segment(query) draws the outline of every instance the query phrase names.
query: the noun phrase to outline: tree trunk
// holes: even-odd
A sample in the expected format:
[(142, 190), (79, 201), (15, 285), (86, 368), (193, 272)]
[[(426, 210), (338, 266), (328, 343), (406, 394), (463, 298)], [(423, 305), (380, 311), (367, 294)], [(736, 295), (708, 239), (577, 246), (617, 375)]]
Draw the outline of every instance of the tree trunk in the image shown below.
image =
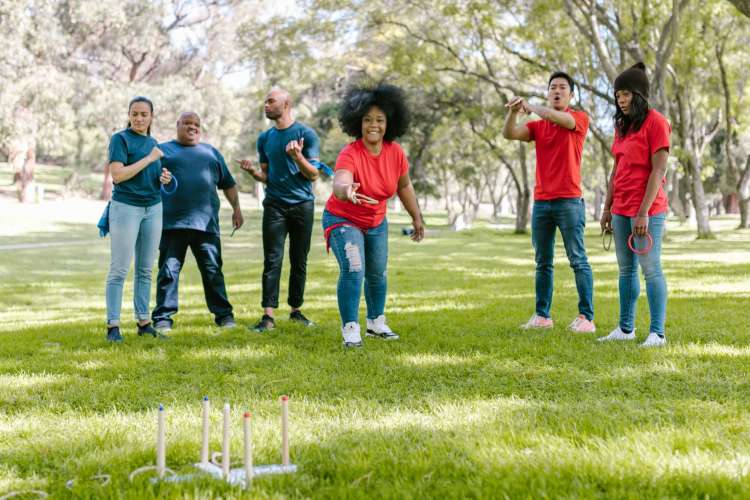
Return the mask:
[(747, 158), (744, 169), (740, 178), (738, 187), (740, 222), (739, 228), (743, 229), (750, 228), (749, 211), (750, 213), (750, 154)]
[(17, 197), (22, 204), (31, 200), (31, 190), (34, 179), (36, 162), (35, 151), (35, 142), (34, 138), (28, 138), (17, 141), (10, 147), (9, 162), (14, 168), (14, 182), (17, 187)]
[(693, 206), (695, 210), (698, 235), (698, 239), (709, 239), (713, 237), (710, 226), (705, 193), (701, 175), (702, 170), (699, 158), (695, 155), (691, 155), (688, 161), (688, 165), (691, 175), (690, 189)]
[(523, 234), (527, 233), (527, 228), (529, 220), (529, 214), (531, 194), (528, 182), (528, 172), (527, 165), (526, 148), (524, 143), (520, 142), (518, 150), (519, 164), (521, 172), (522, 182), (519, 189), (517, 189), (515, 231), (516, 234)]
[(104, 167), (104, 178), (102, 188), (99, 197), (100, 200), (108, 201), (111, 199), (113, 187), (113, 182), (110, 169), (109, 163), (107, 160)]
[(750, 228), (750, 222), (748, 216), (750, 209), (750, 198), (745, 198), (747, 199), (740, 200), (739, 204), (740, 218), (740, 223), (737, 229), (746, 229)]

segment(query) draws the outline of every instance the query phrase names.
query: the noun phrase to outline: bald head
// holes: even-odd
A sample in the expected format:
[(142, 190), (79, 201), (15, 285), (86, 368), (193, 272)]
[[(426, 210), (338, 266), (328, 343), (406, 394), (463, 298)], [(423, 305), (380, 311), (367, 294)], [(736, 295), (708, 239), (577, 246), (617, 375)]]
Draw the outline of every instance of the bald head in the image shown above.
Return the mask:
[(282, 88), (277, 87), (273, 87), (268, 93), (265, 98), (264, 105), (264, 111), (267, 118), (276, 121), (282, 120), (283, 121), (289, 120), (291, 115), (292, 99), (289, 92)]
[(199, 144), (201, 137), (201, 121), (200, 116), (195, 112), (191, 111), (187, 111), (180, 114), (177, 123), (177, 142), (183, 145), (192, 146)]
[(200, 123), (200, 117), (197, 112), (191, 111), (186, 111), (182, 113), (181, 113), (178, 119), (178, 124), (186, 118), (193, 118), (199, 121)]

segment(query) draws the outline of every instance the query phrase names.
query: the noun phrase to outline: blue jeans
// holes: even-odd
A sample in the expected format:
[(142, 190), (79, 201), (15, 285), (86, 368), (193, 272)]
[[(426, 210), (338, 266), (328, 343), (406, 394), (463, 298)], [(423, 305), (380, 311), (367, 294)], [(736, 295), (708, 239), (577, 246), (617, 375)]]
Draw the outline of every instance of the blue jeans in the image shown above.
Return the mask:
[[(662, 271), (660, 258), (662, 239), (665, 225), (666, 213), (650, 216), (648, 229), (653, 239), (653, 247), (647, 255), (639, 256), (630, 250), (627, 243), (635, 219), (615, 214), (612, 218), (612, 226), (619, 272), (620, 318), (619, 324), (622, 330), (633, 331), (636, 311), (636, 303), (640, 293), (640, 286), (638, 272), (638, 261), (642, 268), (646, 284), (646, 290), (651, 318), (650, 331), (663, 337), (665, 330), (667, 292), (666, 281)], [(644, 245), (642, 238), (634, 238), (634, 245), (640, 247)]]
[(134, 312), (137, 320), (149, 320), (150, 314), (149, 305), (153, 267), (160, 241), (162, 228), (162, 203), (147, 207), (134, 206), (112, 200), (110, 207), (109, 217), (111, 244), (111, 262), (106, 284), (107, 326), (119, 326), (124, 282), (135, 255), (134, 290)]
[(578, 305), (579, 313), (589, 320), (593, 320), (593, 275), (587, 258), (584, 241), (585, 217), (585, 205), (583, 199), (574, 198), (534, 202), (532, 214), (532, 242), (535, 249), (536, 271), (535, 287), (536, 291), (536, 314), (546, 318), (550, 318), (553, 290), (553, 263), (556, 231), (558, 227), (562, 235), (565, 248), (570, 265), (574, 272), (579, 301)]
[[(374, 319), (384, 313), (387, 284), (386, 272), (388, 255), (388, 224), (385, 218), (381, 224), (365, 233), (352, 225), (338, 227), (332, 231), (329, 241), (332, 250), (337, 259), (340, 269), (337, 287), (337, 296), (342, 325), (351, 322), (358, 322), (358, 312), (363, 280), (364, 284), (368, 319)], [(350, 223), (345, 219), (324, 211), (322, 221), (324, 229), (339, 223)]]

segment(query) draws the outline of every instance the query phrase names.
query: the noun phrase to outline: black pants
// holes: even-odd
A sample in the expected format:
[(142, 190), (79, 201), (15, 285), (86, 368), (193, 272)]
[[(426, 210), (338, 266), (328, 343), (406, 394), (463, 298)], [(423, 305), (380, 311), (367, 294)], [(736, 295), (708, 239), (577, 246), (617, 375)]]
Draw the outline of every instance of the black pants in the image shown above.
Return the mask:
[(288, 233), (290, 242), (289, 255), (291, 268), (290, 273), (288, 303), (292, 308), (299, 308), (303, 303), (306, 275), (306, 264), (310, 246), (314, 215), (314, 201), (309, 201), (293, 205), (289, 205), (279, 201), (266, 198), (263, 203), (264, 207), (263, 220), (263, 235), (264, 267), (262, 281), (262, 307), (278, 308), (279, 299), (279, 285), (283, 259), (285, 242)]
[(162, 230), (159, 259), (159, 270), (157, 282), (156, 307), (151, 315), (154, 322), (165, 320), (172, 322), (171, 316), (178, 312), (178, 291), (179, 275), (185, 260), (187, 248), (190, 248), (195, 258), (201, 274), (206, 302), (209, 309), (214, 315), (217, 324), (228, 317), (233, 317), (232, 307), (228, 300), (222, 268), (220, 239), (218, 235), (189, 229)]

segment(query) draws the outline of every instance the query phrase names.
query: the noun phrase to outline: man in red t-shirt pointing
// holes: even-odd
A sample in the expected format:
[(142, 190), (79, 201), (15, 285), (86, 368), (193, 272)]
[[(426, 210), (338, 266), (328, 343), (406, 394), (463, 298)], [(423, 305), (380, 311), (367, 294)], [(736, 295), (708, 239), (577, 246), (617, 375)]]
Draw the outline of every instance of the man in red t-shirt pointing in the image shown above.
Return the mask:
[[(550, 316), (553, 288), (553, 263), (556, 229), (560, 230), (570, 265), (574, 272), (579, 299), (578, 307), (579, 313), (569, 326), (572, 331), (586, 333), (595, 331), (593, 307), (593, 277), (584, 246), (585, 206), (582, 196), (580, 167), (583, 147), (589, 124), (589, 118), (584, 112), (572, 110), (569, 106), (574, 90), (574, 80), (564, 72), (555, 72), (548, 81), (548, 107), (528, 104), (523, 98), (515, 97), (505, 106), (509, 109), (502, 135), (507, 139), (536, 142), (536, 178), (532, 219), (532, 241), (536, 254), (536, 311), (523, 328), (550, 328), (554, 325)], [(541, 118), (519, 125), (516, 120), (519, 113), (535, 114)]]

